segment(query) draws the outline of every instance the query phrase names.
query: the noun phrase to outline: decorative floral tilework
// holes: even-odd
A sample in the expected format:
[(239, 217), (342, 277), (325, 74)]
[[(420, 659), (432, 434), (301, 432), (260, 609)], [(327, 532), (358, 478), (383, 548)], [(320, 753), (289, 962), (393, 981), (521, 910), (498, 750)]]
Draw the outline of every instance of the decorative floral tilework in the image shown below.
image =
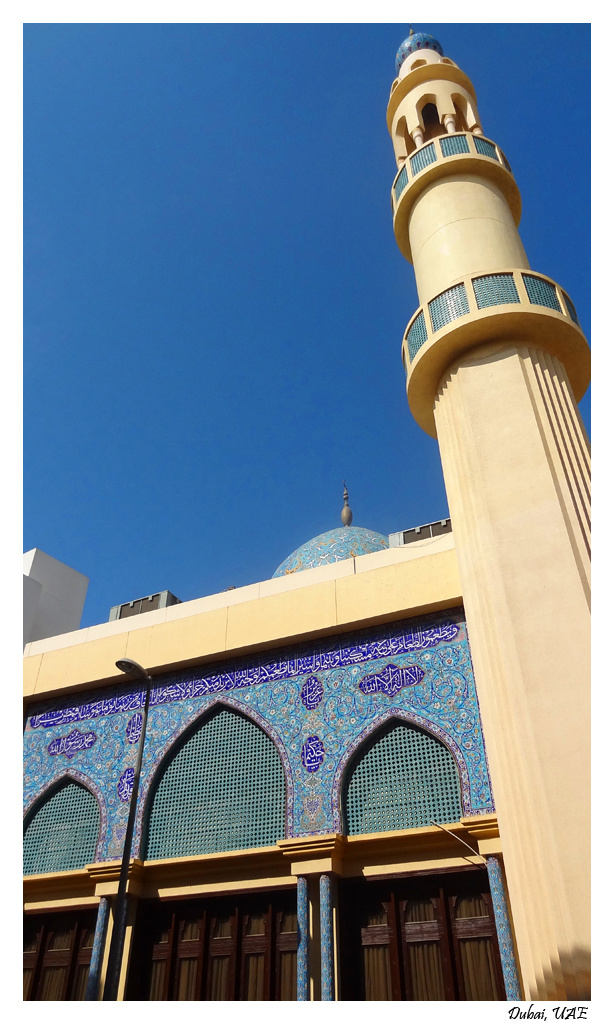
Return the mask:
[(497, 856), (487, 856), (486, 861), (494, 913), (507, 1001), (517, 1002), (522, 999), (515, 955), (508, 909), (503, 880), (502, 867)]
[(285, 559), (273, 574), (273, 578), (282, 577), (293, 573), (359, 556), (388, 548), (389, 544), (388, 537), (365, 528), (349, 526), (343, 526), (319, 535), (301, 546)]
[[(286, 835), (311, 835), (341, 830), (342, 775), (362, 742), (391, 717), (407, 721), (433, 733), (451, 750), (459, 769), (464, 814), (491, 813), (493, 803), (464, 618), (460, 610), (395, 623), (243, 659), (157, 677), (152, 691), (144, 750), (133, 852), (138, 854), (145, 805), (157, 772), (173, 745), (200, 716), (224, 705), (246, 714), (269, 734), (279, 752), (286, 778)], [(140, 686), (126, 684), (89, 694), (86, 702), (74, 703), (74, 698), (40, 703), (27, 721), (25, 733), (24, 790), (28, 808), (54, 782), (68, 773), (79, 778), (98, 796), (103, 822), (96, 859), (120, 858), (129, 805), (128, 778), (134, 768), (145, 693)], [(71, 751), (70, 763), (49, 753), (49, 746), (76, 733), (86, 736), (95, 729), (96, 743)], [(66, 732), (66, 724), (79, 723), (79, 729)]]
[(443, 56), (443, 51), (441, 45), (435, 38), (428, 34), (423, 32), (414, 32), (402, 43), (396, 55), (395, 64), (396, 70), (398, 74), (402, 65), (409, 55), (420, 49), (431, 49)]
[(297, 1001), (309, 1001), (309, 917), (308, 884), (306, 876), (297, 876), (297, 914), (298, 936), (297, 963)]
[(319, 881), (320, 899), (320, 933), (321, 955), (321, 1001), (334, 1001), (334, 970), (332, 932), (331, 877), (327, 874), (322, 874)]

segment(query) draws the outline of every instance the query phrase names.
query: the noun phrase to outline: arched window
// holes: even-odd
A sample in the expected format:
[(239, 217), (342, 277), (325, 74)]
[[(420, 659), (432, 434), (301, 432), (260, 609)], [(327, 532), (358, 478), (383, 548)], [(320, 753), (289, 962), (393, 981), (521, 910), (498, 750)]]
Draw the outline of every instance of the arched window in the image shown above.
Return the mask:
[(163, 768), (150, 801), (145, 843), (145, 858), (150, 859), (185, 856), (271, 845), (284, 836), (285, 780), (281, 758), (272, 740), (252, 720), (224, 707), (208, 718), (177, 746)]
[(93, 861), (100, 829), (100, 811), (96, 798), (88, 789), (72, 780), (68, 780), (55, 789), (35, 807), (26, 820), (23, 845), (24, 865), (24, 875), (80, 869)]
[(397, 720), (378, 732), (358, 753), (348, 772), (344, 792), (345, 826), (348, 834), (360, 834), (426, 826), (432, 822), (454, 822), (460, 819), (462, 812), (459, 774), (453, 756), (445, 745), (427, 732)]
[(401, 116), (397, 124), (393, 143), (398, 166), (400, 167), (411, 151), (416, 148), (415, 144), (408, 131), (406, 118)]
[(424, 137), (425, 141), (429, 140), (435, 137), (446, 133), (441, 123), (437, 106), (434, 102), (428, 102), (421, 108), (421, 115), (424, 126)]

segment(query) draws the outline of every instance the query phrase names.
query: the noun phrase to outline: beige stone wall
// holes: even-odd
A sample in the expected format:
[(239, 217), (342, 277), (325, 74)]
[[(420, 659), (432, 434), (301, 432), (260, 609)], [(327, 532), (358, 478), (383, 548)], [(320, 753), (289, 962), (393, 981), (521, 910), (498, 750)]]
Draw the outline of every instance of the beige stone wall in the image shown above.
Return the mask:
[(459, 575), (451, 534), (394, 548), (257, 584), (45, 640), (27, 646), (24, 664), (24, 695), (26, 699), (87, 688), (94, 683), (116, 683), (123, 677), (114, 663), (125, 656), (134, 659), (153, 673), (318, 636), (458, 605), (462, 602)]
[(442, 379), (435, 405), (435, 418), (458, 557), (470, 638), (524, 985), (528, 998), (585, 998), (590, 929), (589, 704), (588, 452), (584, 432), (560, 361), (540, 351), (510, 344), (506, 350), (481, 348), (454, 363)]

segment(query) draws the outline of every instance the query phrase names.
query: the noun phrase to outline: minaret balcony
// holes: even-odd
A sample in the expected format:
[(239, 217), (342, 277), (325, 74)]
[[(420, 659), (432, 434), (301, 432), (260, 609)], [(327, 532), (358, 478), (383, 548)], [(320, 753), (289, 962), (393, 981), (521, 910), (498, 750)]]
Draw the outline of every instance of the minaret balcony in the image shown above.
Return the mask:
[(421, 427), (432, 436), (436, 436), (433, 412), (433, 403), (441, 378), (453, 362), (479, 346), (490, 345), (507, 346), (515, 344), (541, 348), (558, 357), (565, 366), (576, 401), (582, 397), (590, 381), (590, 351), (571, 299), (555, 281), (529, 270), (513, 268), (486, 274), (474, 274), (457, 281), (419, 308), (410, 320), (402, 341), (402, 358), (407, 380), (407, 396), (412, 413)]
[(507, 201), (516, 225), (520, 223), (521, 209), (520, 193), (504, 153), (497, 144), (481, 135), (474, 135), (470, 131), (439, 136), (423, 144), (405, 160), (394, 179), (391, 194), (394, 233), (401, 252), (408, 261), (412, 262), (408, 225), (412, 208), (418, 196), (424, 188), (442, 178), (461, 174), (481, 175), (498, 186)]

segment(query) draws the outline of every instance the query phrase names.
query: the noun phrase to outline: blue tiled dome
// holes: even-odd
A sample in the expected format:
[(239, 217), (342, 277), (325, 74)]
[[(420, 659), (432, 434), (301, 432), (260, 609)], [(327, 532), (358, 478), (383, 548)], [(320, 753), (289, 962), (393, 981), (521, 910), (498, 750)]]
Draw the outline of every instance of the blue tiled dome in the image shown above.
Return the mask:
[(443, 50), (439, 42), (433, 37), (427, 33), (419, 32), (410, 35), (401, 45), (397, 53), (395, 62), (397, 74), (398, 74), (403, 63), (408, 56), (420, 49), (430, 49), (435, 51), (443, 57), (444, 55)]
[(317, 536), (297, 549), (283, 561), (274, 574), (273, 579), (304, 570), (389, 548), (388, 538), (376, 532), (359, 527), (343, 526)]

